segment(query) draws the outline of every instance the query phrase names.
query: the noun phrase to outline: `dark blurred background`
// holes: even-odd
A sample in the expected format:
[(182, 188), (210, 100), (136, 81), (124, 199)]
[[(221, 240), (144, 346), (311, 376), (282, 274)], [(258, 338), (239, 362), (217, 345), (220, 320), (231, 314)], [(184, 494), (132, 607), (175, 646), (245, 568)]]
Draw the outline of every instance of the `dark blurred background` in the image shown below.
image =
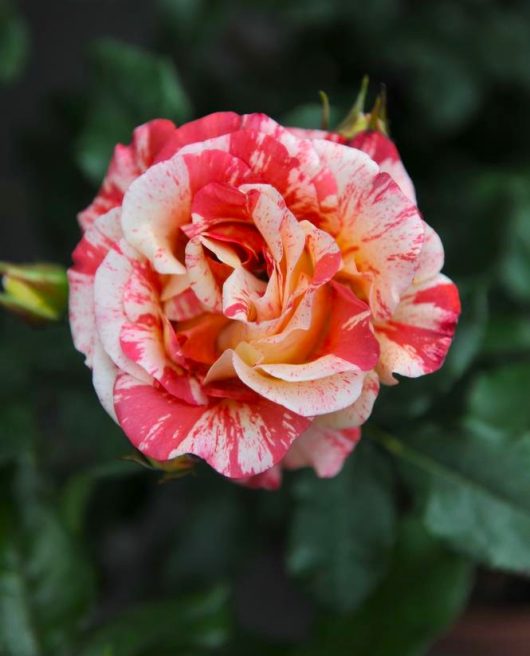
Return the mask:
[[(371, 76), (370, 99), (386, 84), (391, 131), (416, 186), (421, 210), (441, 235), (446, 249), (446, 272), (460, 283), (464, 306), (460, 337), (445, 374), (405, 383), (384, 399), (376, 419), (386, 426), (426, 420), (436, 422), (468, 412), (462, 401), (485, 366), (497, 361), (528, 361), (530, 342), (530, 3), (523, 0), (371, 0), (367, 2), (333, 0), (25, 0), (0, 4), (0, 260), (68, 262), (79, 235), (75, 216), (93, 197), (115, 143), (129, 141), (132, 127), (155, 116), (167, 116), (181, 122), (216, 110), (262, 111), (287, 124), (320, 127), (319, 89), (328, 93), (335, 123), (348, 111), (364, 74)], [(286, 575), (284, 551), (293, 510), (289, 487), (276, 494), (242, 492), (201, 468), (196, 476), (157, 486), (158, 475), (118, 460), (129, 448), (100, 408), (91, 390), (90, 375), (71, 346), (67, 325), (32, 331), (11, 318), (1, 318), (0, 424), (4, 528), (16, 526), (23, 542), (17, 557), (8, 550), (0, 562), (6, 568), (30, 561), (35, 624), (44, 627), (41, 647), (32, 633), (22, 639), (19, 655), (58, 653), (76, 643), (75, 635), (146, 602), (152, 615), (129, 616), (127, 633), (178, 632), (193, 636), (180, 646), (157, 646), (156, 639), (135, 650), (106, 650), (103, 637), (88, 654), (192, 654), (219, 648), (229, 653), (283, 653), (329, 653), (331, 642), (307, 652), (304, 646), (326, 617), (305, 588)], [(530, 652), (530, 585), (525, 577), (479, 570), (466, 615), (434, 653), (449, 656), (527, 656)], [(26, 626), (14, 576), (0, 585), (10, 593), (0, 612)], [(429, 640), (456, 617), (456, 607), (415, 650), (394, 656), (422, 655)], [(235, 623), (235, 642), (224, 648), (227, 628)], [(55, 573), (41, 581), (35, 569)], [(230, 618), (225, 617), (226, 594), (230, 599)], [(423, 572), (412, 572), (405, 587)], [(0, 621), (5, 632), (12, 621)]]

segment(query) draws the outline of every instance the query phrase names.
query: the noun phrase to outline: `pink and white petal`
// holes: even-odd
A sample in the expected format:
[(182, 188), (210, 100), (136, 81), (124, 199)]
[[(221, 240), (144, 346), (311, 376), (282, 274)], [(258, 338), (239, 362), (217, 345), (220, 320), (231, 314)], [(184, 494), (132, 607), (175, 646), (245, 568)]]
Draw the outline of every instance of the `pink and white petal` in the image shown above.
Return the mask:
[(288, 131), (273, 119), (266, 114), (257, 112), (241, 115), (241, 130), (252, 131), (265, 134), (277, 138), (281, 137), (284, 132)]
[(345, 408), (358, 398), (362, 389), (363, 375), (356, 371), (339, 373), (316, 380), (291, 383), (280, 379), (276, 379), (262, 373), (257, 369), (247, 364), (237, 352), (233, 354), (233, 366), (240, 380), (263, 397), (288, 409), (304, 417), (310, 417), (331, 412)]
[(187, 271), (184, 266), (178, 259), (174, 251), (180, 226), (188, 222), (190, 218), (191, 195), (188, 169), (183, 159), (177, 155), (171, 159), (153, 166), (131, 184), (123, 199), (121, 223), (125, 239), (149, 260), (158, 272), (164, 274), (183, 274)]
[(437, 275), (443, 267), (444, 261), (444, 251), (442, 243), (438, 235), (431, 226), (424, 222), (425, 233), (423, 246), (419, 256), (418, 267), (414, 279), (414, 284), (419, 284)]
[(292, 443), (309, 425), (308, 421), (260, 398), (255, 404), (224, 400), (208, 407), (189, 406), (180, 402), (163, 390), (145, 384), (123, 373), (117, 379), (114, 392), (116, 413), (120, 424), (132, 443), (145, 455), (161, 461), (191, 453), (205, 460), (215, 469), (226, 476), (239, 479), (258, 474), (273, 467), (283, 456)]
[(320, 214), (320, 203), (314, 179), (321, 171), (320, 161), (310, 142), (297, 139), (282, 127), (276, 124), (273, 137), (261, 130), (246, 129), (230, 134), (230, 152), (249, 165), (254, 181), (268, 184), (276, 188), (291, 211), (300, 219), (316, 220)]
[(416, 196), (413, 183), (404, 166), (398, 151), (393, 141), (388, 137), (382, 133), (377, 131), (364, 131), (355, 136), (348, 145), (358, 149), (368, 154), (380, 167), (382, 172), (388, 173), (398, 185), (404, 194), (412, 201), (416, 204)]
[(204, 307), (190, 287), (189, 286), (186, 290), (168, 299), (163, 305), (163, 314), (171, 321), (186, 321), (196, 317), (205, 312)]
[(312, 285), (319, 286), (328, 282), (333, 278), (340, 268), (342, 263), (342, 258), (339, 246), (333, 237), (324, 231), (317, 228), (306, 220), (299, 223), (306, 234), (306, 247), (311, 259), (313, 267)]
[[(389, 318), (397, 306), (401, 296), (411, 284), (416, 271), (424, 237), (423, 222), (415, 205), (406, 197), (388, 174), (378, 172), (378, 166), (361, 151), (325, 141), (314, 141), (315, 147), (336, 177), (339, 189), (339, 221), (337, 238), (345, 260), (349, 254), (353, 254), (357, 271), (370, 273), (373, 277), (370, 293), (370, 305), (377, 319)], [(341, 157), (344, 151), (349, 155)]]
[(360, 426), (367, 420), (371, 413), (378, 394), (380, 385), (378, 375), (374, 372), (369, 372), (364, 379), (363, 388), (360, 397), (350, 406), (337, 412), (315, 418), (315, 425), (326, 428), (339, 430), (348, 429)]
[(264, 399), (260, 399), (247, 403), (229, 400), (224, 400), (209, 408), (197, 422), (184, 440), (169, 456), (173, 457), (185, 453), (192, 453), (207, 461), (217, 471), (231, 478), (239, 479), (258, 474), (268, 470), (281, 460), (293, 442), (310, 425), (308, 420)]
[(161, 301), (165, 301), (186, 291), (190, 286), (187, 274), (183, 274), (181, 275), (174, 275), (164, 276), (162, 279), (162, 288), (160, 296)]
[(75, 348), (80, 352), (86, 356), (85, 364), (91, 368), (93, 346), (96, 333), (94, 313), (94, 276), (83, 273), (80, 273), (73, 268), (68, 271), (69, 301), (69, 319), (70, 327)]
[(354, 293), (343, 284), (333, 282), (328, 285), (330, 290), (327, 320), (327, 333), (323, 339), (314, 357), (331, 354), (352, 364), (360, 371), (370, 371), (376, 364), (379, 357), (379, 346), (373, 332), (370, 311), (366, 303), (358, 299)]
[(381, 348), (381, 355), (378, 371), (382, 381), (388, 384), (396, 383), (391, 373), (395, 373), (410, 377), (416, 377), (433, 372), (440, 368), (445, 358), (454, 334), (460, 311), (460, 302), (457, 288), (445, 275), (440, 274), (434, 278), (410, 289), (405, 296), (391, 320), (376, 326), (376, 332)]
[(128, 374), (121, 372), (116, 379), (114, 387), (114, 406), (118, 422), (133, 445), (145, 455), (154, 459), (163, 461), (173, 458), (173, 453), (205, 411), (205, 406), (188, 405), (156, 385), (142, 381)]
[(182, 148), (191, 144), (203, 142), (235, 131), (240, 129), (242, 117), (234, 112), (217, 112), (187, 123), (181, 126), (176, 130), (173, 138), (163, 154), (168, 156), (172, 155)]
[(311, 290), (304, 294), (301, 300), (292, 312), (287, 311), (275, 321), (265, 322), (265, 326), (248, 324), (241, 326), (241, 331), (234, 330), (232, 334), (233, 345), (242, 340), (250, 341), (254, 348), (261, 353), (261, 363), (290, 362), (294, 360), (305, 361), (314, 350), (320, 339), (328, 316), (330, 295), (326, 287), (321, 287), (315, 290)]
[[(369, 156), (359, 150), (325, 140), (314, 140), (313, 146), (320, 159), (322, 167), (327, 168), (334, 178), (337, 201), (343, 201), (350, 196), (354, 188), (364, 189), (368, 187), (379, 172), (379, 167)], [(334, 236), (340, 233), (342, 222), (342, 216), (335, 216), (333, 222), (319, 226)]]
[(273, 268), (268, 280), (265, 291), (261, 297), (254, 300), (254, 306), (256, 310), (256, 323), (259, 325), (264, 325), (273, 321), (281, 315), (282, 310), (281, 306), (280, 279), (277, 268)]
[(302, 364), (270, 364), (256, 365), (257, 370), (275, 378), (288, 382), (301, 382), (312, 381), (331, 376), (331, 375), (348, 371), (358, 371), (358, 367), (345, 360), (330, 354), (327, 354), (309, 362)]
[(164, 149), (167, 142), (171, 140), (176, 130), (175, 126), (171, 121), (164, 119), (156, 119), (134, 129), (132, 143), (127, 146), (120, 144), (116, 146), (112, 159), (102, 185), (94, 202), (78, 216), (81, 227), (85, 230), (89, 228), (98, 217), (111, 209), (120, 205), (124, 194), (130, 184), (150, 166), (156, 161), (160, 161), (160, 151)]
[[(202, 144), (195, 144), (194, 152), (182, 151), (182, 156), (188, 170), (190, 190), (193, 198), (203, 187), (213, 183), (220, 183), (236, 187), (249, 180), (250, 171), (246, 163), (222, 149), (214, 149), (207, 141)], [(220, 138), (223, 143), (225, 138)]]
[(284, 254), (281, 232), (281, 225), (288, 211), (282, 196), (275, 188), (268, 184), (245, 184), (240, 186), (240, 191), (247, 195), (249, 208), (251, 217), (257, 229), (263, 237), (272, 257), (274, 262), (280, 262)]
[(185, 250), (185, 261), (190, 285), (192, 290), (199, 301), (208, 311), (215, 312), (222, 312), (222, 297), (221, 290), (210, 267), (202, 244), (199, 238), (194, 238), (187, 243)]
[(210, 238), (206, 236), (202, 236), (198, 238), (205, 247), (215, 255), (220, 262), (232, 268), (236, 269), (242, 265), (240, 257), (232, 247), (223, 243), (215, 238)]
[(124, 307), (124, 296), (127, 283), (133, 271), (131, 260), (123, 254), (111, 249), (98, 269), (94, 281), (94, 292), (96, 328), (104, 350), (118, 368), (142, 380), (149, 380), (149, 377), (142, 368), (128, 358), (122, 351), (120, 340), (121, 330), (124, 324), (128, 322)]
[(397, 306), (402, 294), (409, 288), (417, 269), (419, 256), (423, 245), (424, 233), (423, 223), (416, 207), (404, 195), (388, 175), (383, 173), (376, 176), (369, 188), (360, 193), (353, 192), (345, 206), (346, 225), (351, 222), (345, 229), (352, 247), (357, 249), (354, 257), (359, 271), (374, 274), (369, 299), (372, 310), (376, 318), (382, 319), (389, 318)]
[(130, 273), (124, 287), (123, 294), (123, 307), (126, 315), (130, 322), (135, 322), (141, 320), (145, 323), (149, 322), (155, 324), (159, 323), (160, 309), (160, 285), (156, 274), (145, 260), (129, 259)]
[(282, 479), (282, 467), (280, 463), (259, 474), (252, 476), (240, 479), (235, 482), (251, 489), (262, 489), (272, 491), (279, 489), (281, 487)]
[(247, 214), (247, 199), (244, 193), (230, 185), (214, 182), (202, 187), (193, 198), (192, 205), (192, 224), (182, 228), (190, 239), (203, 231), (209, 226), (224, 220), (237, 221), (249, 221)]
[(317, 475), (322, 478), (330, 478), (336, 476), (342, 468), (345, 460), (354, 449), (361, 437), (361, 432), (359, 428), (355, 428), (340, 430), (324, 427), (313, 423), (294, 443), (282, 462), (283, 466), (287, 469), (296, 469), (304, 467), (313, 467)]
[(117, 243), (121, 239), (120, 214), (120, 209), (114, 209), (96, 219), (84, 234), (73, 254), (73, 266), (68, 270), (69, 293), (69, 318), (75, 348), (86, 356), (86, 365), (91, 367), (91, 353), (95, 335), (94, 302), (94, 276), (99, 266), (110, 249), (118, 248)]
[(266, 289), (267, 283), (255, 277), (252, 273), (241, 267), (234, 270), (224, 283), (222, 292), (223, 300), (223, 314), (232, 320), (251, 321), (255, 319), (256, 312), (253, 301), (261, 297)]
[(173, 364), (168, 358), (165, 350), (164, 335), (160, 326), (144, 318), (136, 323), (127, 323), (122, 326), (120, 337), (120, 342), (123, 353), (155, 379), (172, 395), (191, 405), (204, 405), (207, 400), (197, 379), (181, 368)]
[(103, 407), (113, 420), (118, 422), (114, 407), (113, 392), (116, 379), (119, 371), (102, 347), (100, 340), (96, 337), (93, 348), (92, 363), (92, 378), (94, 387), (97, 395)]
[(121, 212), (119, 208), (115, 208), (103, 215), (98, 217), (86, 231), (72, 254), (73, 267), (76, 271), (91, 275), (94, 275), (99, 266), (109, 250), (115, 246), (121, 239), (123, 235), (121, 230), (120, 219)]

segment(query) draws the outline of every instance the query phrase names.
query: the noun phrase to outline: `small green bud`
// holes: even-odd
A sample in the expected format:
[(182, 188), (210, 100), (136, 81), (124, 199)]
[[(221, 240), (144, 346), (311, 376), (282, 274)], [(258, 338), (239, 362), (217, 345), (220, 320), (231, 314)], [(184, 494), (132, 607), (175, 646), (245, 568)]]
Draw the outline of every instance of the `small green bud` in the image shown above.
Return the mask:
[(14, 264), (0, 261), (0, 275), (2, 275), (2, 285), (3, 291), (0, 291), (0, 305), (20, 316), (29, 322), (37, 324), (61, 319), (66, 310), (68, 294), (68, 287), (65, 269), (61, 266), (45, 263), (23, 264)]

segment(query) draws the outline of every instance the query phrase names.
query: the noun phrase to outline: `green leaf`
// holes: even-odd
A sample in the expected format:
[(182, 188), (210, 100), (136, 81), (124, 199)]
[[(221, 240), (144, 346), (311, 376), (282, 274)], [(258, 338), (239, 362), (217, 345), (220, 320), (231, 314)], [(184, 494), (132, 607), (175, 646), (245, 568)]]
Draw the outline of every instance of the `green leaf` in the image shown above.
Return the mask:
[(522, 351), (530, 352), (530, 316), (526, 315), (503, 315), (499, 314), (491, 319), (487, 327), (483, 345), (483, 352), (488, 355), (497, 355), (516, 354)]
[(103, 40), (96, 44), (91, 53), (91, 60), (94, 77), (94, 86), (92, 91), (87, 123), (77, 143), (77, 160), (84, 173), (95, 183), (100, 182), (107, 168), (114, 146), (119, 142), (130, 143), (132, 129), (145, 122), (157, 118), (168, 118), (178, 122), (186, 121), (191, 115), (190, 101), (181, 85), (177, 72), (169, 59), (134, 47), (110, 40)]
[(528, 473), (530, 469), (530, 434), (526, 434), (517, 439), (509, 439), (498, 432), (482, 430), (461, 430), (451, 434), (428, 432), (403, 439), (374, 431), (372, 426), (372, 435), (405, 464), (403, 472), (412, 485), (424, 522), (429, 531), (452, 544), (455, 548), (490, 566), (519, 571), (527, 571), (530, 567), (530, 486)]
[(0, 82), (7, 83), (14, 81), (21, 73), (27, 59), (29, 47), (29, 40), (27, 27), (25, 21), (12, 10), (8, 2), (3, 2), (0, 6)]
[(341, 611), (356, 608), (373, 589), (384, 573), (394, 538), (395, 516), (392, 477), (386, 461), (368, 442), (362, 441), (339, 475), (329, 480), (319, 480), (311, 472), (305, 472), (296, 479), (294, 490), (294, 508), (287, 566), (293, 574), (308, 579), (314, 592), (321, 601)]
[(489, 372), (482, 374), (476, 378), (470, 393), (468, 410), (471, 418), (492, 427), (515, 434), (523, 432), (530, 427), (530, 404), (528, 400), (528, 391), (530, 387), (530, 363), (524, 362), (497, 368)]
[[(185, 531), (182, 524), (177, 527), (174, 546), (167, 565), (166, 578), (175, 586), (180, 586), (184, 583), (191, 583), (196, 586), (200, 581), (206, 583), (216, 577), (225, 576), (235, 569), (243, 556), (242, 548), (245, 538), (245, 529), (241, 517), (241, 509), (237, 502), (237, 490), (228, 489), (220, 491), (214, 498), (211, 494), (200, 502), (196, 502), (190, 516), (184, 519)], [(210, 539), (212, 535), (216, 536), (215, 540)]]
[(228, 597), (225, 588), (215, 588), (209, 593), (149, 604), (128, 611), (101, 628), (92, 631), (85, 645), (79, 652), (80, 656), (103, 656), (112, 654), (118, 656), (148, 656), (161, 653), (203, 653), (223, 646), (227, 640), (229, 627), (229, 618), (227, 606)]
[(40, 654), (60, 654), (67, 648), (77, 631), (78, 624), (93, 599), (93, 574), (80, 546), (65, 527), (48, 491), (37, 474), (31, 461), (27, 459), (25, 463), (17, 467), (12, 477), (6, 469), (2, 473), (2, 506), (0, 510), (0, 627), (0, 653), (18, 656), (36, 656)]
[(321, 626), (321, 635), (309, 652), (303, 650), (304, 656), (333, 653), (378, 656), (422, 656), (430, 643), (457, 617), (467, 600), (472, 578), (472, 567), (469, 561), (448, 550), (428, 534), (416, 518), (407, 518), (401, 522), (396, 546), (388, 573), (378, 588), (357, 613), (352, 616), (330, 619)]
[(2, 399), (4, 407), (0, 410), (0, 463), (15, 459), (24, 454), (31, 448), (35, 435), (35, 427), (32, 414), (32, 407), (26, 402), (20, 399), (18, 402)]
[(137, 473), (138, 469), (131, 463), (120, 460), (113, 460), (95, 466), (73, 475), (66, 483), (62, 492), (60, 501), (62, 514), (66, 525), (73, 534), (81, 534), (88, 503), (93, 492), (98, 483), (103, 479), (129, 475)]
[[(38, 656), (41, 652), (33, 627), (31, 613), (27, 603), (27, 584), (25, 580), (23, 570), (24, 564), (13, 536), (7, 534), (5, 524), (0, 531), (0, 653), (12, 656)], [(3, 524), (6, 518), (2, 518)]]
[(511, 205), (507, 207), (509, 221), (507, 223), (508, 242), (500, 269), (500, 275), (506, 289), (516, 300), (528, 302), (530, 298), (530, 194), (528, 190), (530, 182), (529, 175), (514, 177), (508, 181), (511, 195)]

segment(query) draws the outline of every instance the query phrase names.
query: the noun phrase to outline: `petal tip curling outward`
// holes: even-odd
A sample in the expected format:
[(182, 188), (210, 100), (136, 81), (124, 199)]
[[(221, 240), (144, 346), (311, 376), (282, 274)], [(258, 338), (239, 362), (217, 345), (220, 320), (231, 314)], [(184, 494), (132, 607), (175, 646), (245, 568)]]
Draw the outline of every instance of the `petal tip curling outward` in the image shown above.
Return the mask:
[(392, 320), (376, 325), (376, 332), (381, 348), (381, 357), (378, 370), (382, 381), (391, 385), (396, 382), (392, 374), (396, 373), (409, 377), (417, 377), (437, 371), (443, 364), (452, 341), (461, 309), (458, 288), (443, 274), (439, 274), (433, 278), (411, 288), (403, 298)]
[(292, 443), (309, 425), (309, 421), (263, 399), (258, 399), (254, 402), (237, 402), (226, 399), (207, 406), (191, 406), (180, 401), (163, 390), (137, 380), (126, 374), (119, 374), (114, 390), (114, 403), (118, 421), (130, 440), (142, 453), (157, 460), (166, 460), (189, 453), (193, 454), (203, 459), (220, 473), (228, 477), (239, 479), (261, 473), (273, 467), (283, 456)]
[(379, 391), (379, 378), (375, 372), (369, 372), (365, 377), (361, 395), (353, 404), (340, 411), (316, 417), (308, 429), (301, 434), (293, 443), (282, 461), (272, 469), (258, 476), (249, 477), (239, 482), (249, 487), (275, 490), (281, 485), (282, 469), (297, 469), (311, 466), (318, 477), (327, 478), (337, 475), (341, 470), (347, 457), (351, 454), (361, 437), (361, 426), (370, 415)]

